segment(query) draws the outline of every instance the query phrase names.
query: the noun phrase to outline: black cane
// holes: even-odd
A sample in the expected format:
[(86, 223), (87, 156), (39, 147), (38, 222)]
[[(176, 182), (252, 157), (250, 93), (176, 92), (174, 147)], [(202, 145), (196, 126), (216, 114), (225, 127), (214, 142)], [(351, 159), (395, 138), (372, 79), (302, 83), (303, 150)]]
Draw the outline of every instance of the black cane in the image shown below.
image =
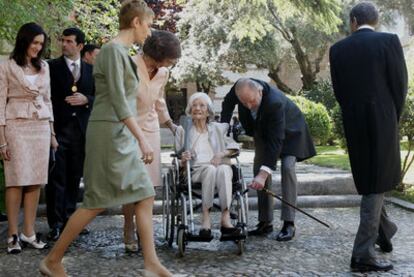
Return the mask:
[[(314, 220), (328, 228), (330, 228), (330, 226), (326, 223), (313, 216), (299, 208), (285, 200), (280, 197), (273, 192), (265, 188), (264, 187), (261, 191), (265, 192), (265, 193), (270, 195), (279, 200), (283, 203), (287, 205), (304, 214)], [(243, 193), (244, 194), (248, 192), (249, 190), (250, 189), (246, 189)]]

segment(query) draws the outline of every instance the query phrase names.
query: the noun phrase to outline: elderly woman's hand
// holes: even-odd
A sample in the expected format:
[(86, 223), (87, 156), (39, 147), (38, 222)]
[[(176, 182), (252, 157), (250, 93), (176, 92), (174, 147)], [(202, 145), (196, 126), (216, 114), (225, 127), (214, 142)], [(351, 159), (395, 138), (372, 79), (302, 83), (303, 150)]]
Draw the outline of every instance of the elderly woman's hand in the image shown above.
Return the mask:
[(220, 153), (216, 153), (213, 157), (211, 161), (210, 160), (211, 164), (212, 164), (217, 167), (218, 166), (223, 163), (222, 162), (222, 161), (225, 156), (225, 153), (223, 152), (218, 152)]
[(181, 156), (181, 161), (184, 163), (192, 159), (192, 156), (190, 151), (186, 151), (182, 153)]

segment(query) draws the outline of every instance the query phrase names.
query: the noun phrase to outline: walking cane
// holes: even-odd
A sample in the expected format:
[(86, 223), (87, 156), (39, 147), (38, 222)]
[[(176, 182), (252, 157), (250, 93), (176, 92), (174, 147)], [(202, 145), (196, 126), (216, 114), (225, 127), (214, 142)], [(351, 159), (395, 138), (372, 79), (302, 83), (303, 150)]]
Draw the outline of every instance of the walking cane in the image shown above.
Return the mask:
[[(194, 225), (193, 206), (192, 197), (191, 178), (191, 174), (190, 161), (187, 161), (186, 164), (187, 181), (188, 197), (189, 206), (190, 218), (190, 229), (192, 234), (194, 233), (194, 229), (195, 229)], [(192, 124), (192, 120), (191, 117), (185, 116), (180, 119), (180, 124), (182, 125), (185, 132), (184, 143), (184, 149), (187, 151), (191, 150), (190, 149), (189, 140), (190, 132)]]
[[(264, 188), (260, 191), (262, 191), (267, 194), (270, 195), (279, 200), (283, 203), (302, 213), (321, 224), (328, 228), (330, 228), (330, 226), (326, 223), (322, 221), (308, 213), (292, 204), (285, 200), (280, 197), (273, 192), (265, 188)], [(243, 193), (244, 194), (248, 192), (249, 190), (250, 189), (246, 189)]]

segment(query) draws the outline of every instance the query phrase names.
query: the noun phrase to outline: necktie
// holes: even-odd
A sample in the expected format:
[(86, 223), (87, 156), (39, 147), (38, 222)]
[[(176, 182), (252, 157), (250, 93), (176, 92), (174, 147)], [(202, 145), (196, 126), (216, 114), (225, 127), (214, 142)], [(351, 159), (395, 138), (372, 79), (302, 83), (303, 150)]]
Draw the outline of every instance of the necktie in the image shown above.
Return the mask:
[(73, 69), (72, 70), (72, 74), (75, 82), (77, 82), (79, 79), (80, 72), (79, 71), (79, 67), (77, 63), (73, 62), (72, 65)]

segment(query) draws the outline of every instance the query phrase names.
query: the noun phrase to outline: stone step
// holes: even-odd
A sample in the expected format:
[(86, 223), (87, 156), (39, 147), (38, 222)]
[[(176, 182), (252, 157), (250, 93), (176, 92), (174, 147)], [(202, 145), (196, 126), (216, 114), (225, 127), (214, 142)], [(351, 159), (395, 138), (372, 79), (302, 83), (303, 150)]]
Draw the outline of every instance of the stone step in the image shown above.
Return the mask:
[[(302, 208), (338, 208), (355, 207), (359, 206), (361, 197), (358, 195), (314, 195), (310, 196), (309, 195), (305, 196), (298, 196), (297, 203), (297, 207)], [(105, 210), (101, 215), (122, 215), (121, 207), (116, 207)], [(154, 214), (162, 214), (162, 200), (156, 200), (154, 204), (154, 208), (153, 210)], [(257, 210), (257, 197), (249, 197), (249, 210)], [(38, 210), (38, 216), (46, 216), (46, 204), (40, 204)], [(279, 200), (275, 199), (274, 204), (274, 209), (280, 209), (281, 203)], [(79, 205), (82, 203), (78, 203), (78, 207)]]
[[(346, 171), (337, 169), (320, 167), (312, 165), (298, 163), (296, 171), (298, 183), (297, 192), (298, 195), (344, 195), (357, 194), (352, 177), (351, 173)], [(281, 195), (281, 178), (279, 170), (272, 174), (272, 181), (273, 185), (272, 189), (277, 195)], [(246, 184), (249, 184), (253, 178), (252, 169), (252, 164), (243, 164), (241, 167)], [(159, 200), (162, 198), (162, 187), (156, 187), (156, 199)], [(163, 173), (167, 172), (169, 164), (163, 163)], [(83, 194), (83, 184), (80, 185), (80, 195), (79, 202)], [(40, 203), (44, 203), (45, 201), (44, 192), (42, 192)], [(256, 192), (253, 190), (249, 190), (249, 196), (255, 196)]]

